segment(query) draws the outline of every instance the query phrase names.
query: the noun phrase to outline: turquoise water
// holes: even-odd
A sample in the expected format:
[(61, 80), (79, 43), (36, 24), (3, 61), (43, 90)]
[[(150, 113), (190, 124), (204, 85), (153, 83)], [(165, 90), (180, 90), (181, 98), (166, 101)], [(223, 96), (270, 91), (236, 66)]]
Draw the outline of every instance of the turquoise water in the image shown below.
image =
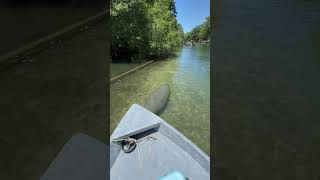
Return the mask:
[(186, 46), (182, 48), (176, 53), (176, 57), (166, 59), (162, 61), (158, 61), (147, 66), (111, 85), (110, 94), (111, 107), (110, 111), (111, 121), (111, 133), (122, 117), (133, 103), (143, 105), (152, 91), (156, 89), (164, 83), (168, 83), (170, 87), (170, 94), (169, 101), (165, 109), (160, 115), (165, 120), (180, 131), (208, 154), (210, 150), (210, 63), (210, 45), (199, 45), (192, 47)]

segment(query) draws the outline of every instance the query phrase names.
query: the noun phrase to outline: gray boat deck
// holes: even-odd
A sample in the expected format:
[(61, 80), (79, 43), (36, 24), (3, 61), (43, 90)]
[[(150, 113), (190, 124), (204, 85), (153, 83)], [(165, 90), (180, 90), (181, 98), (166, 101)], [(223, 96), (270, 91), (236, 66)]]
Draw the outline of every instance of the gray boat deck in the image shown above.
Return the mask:
[(147, 180), (156, 179), (162, 176), (175, 170), (181, 171), (184, 175), (190, 179), (209, 179), (209, 175), (207, 171), (200, 165), (188, 154), (174, 143), (170, 139), (158, 132), (150, 134), (158, 139), (156, 140), (151, 139), (142, 141), (138, 143), (138, 147), (131, 153), (125, 153), (121, 151), (120, 152), (111, 170), (110, 177), (115, 180), (123, 180), (132, 179)]
[[(135, 150), (130, 153), (124, 153), (121, 148), (117, 143), (111, 142), (110, 177), (113, 180), (123, 180), (132, 179), (147, 180), (156, 179), (173, 171), (180, 171), (186, 177), (190, 179), (205, 180), (210, 178), (210, 158), (204, 153), (188, 139), (179, 132), (159, 117), (139, 105), (134, 104), (128, 111), (121, 121), (111, 137), (111, 140), (130, 136), (138, 140), (142, 139), (138, 144)], [(145, 137), (153, 137), (157, 139), (147, 138)]]

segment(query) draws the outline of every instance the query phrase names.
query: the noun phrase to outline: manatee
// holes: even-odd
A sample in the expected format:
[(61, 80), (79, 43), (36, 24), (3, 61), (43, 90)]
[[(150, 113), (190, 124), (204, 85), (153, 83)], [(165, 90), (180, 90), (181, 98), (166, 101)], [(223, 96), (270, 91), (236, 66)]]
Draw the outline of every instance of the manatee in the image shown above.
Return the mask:
[(170, 93), (169, 86), (168, 84), (163, 84), (161, 87), (156, 90), (152, 92), (145, 104), (144, 107), (152, 112), (156, 114), (160, 113), (165, 107), (167, 103), (168, 99)]

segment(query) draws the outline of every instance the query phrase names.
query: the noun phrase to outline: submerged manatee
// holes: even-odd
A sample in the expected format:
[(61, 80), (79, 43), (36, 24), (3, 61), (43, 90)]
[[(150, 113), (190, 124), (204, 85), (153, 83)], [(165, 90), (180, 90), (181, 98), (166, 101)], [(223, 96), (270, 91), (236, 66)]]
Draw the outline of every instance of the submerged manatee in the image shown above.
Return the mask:
[(149, 97), (144, 106), (147, 109), (156, 114), (157, 114), (162, 110), (163, 110), (167, 103), (168, 99), (170, 93), (169, 86), (168, 84), (164, 84), (158, 89), (152, 92), (152, 93)]

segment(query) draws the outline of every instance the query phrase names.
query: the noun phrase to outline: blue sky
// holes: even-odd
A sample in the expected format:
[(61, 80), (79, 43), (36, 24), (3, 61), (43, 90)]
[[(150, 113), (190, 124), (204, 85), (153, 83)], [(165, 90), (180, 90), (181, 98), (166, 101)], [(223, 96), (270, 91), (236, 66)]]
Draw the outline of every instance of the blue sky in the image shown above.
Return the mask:
[(190, 32), (195, 25), (200, 25), (205, 19), (205, 17), (210, 16), (210, 0), (176, 0), (177, 17), (178, 21), (182, 26), (184, 30), (184, 32)]

